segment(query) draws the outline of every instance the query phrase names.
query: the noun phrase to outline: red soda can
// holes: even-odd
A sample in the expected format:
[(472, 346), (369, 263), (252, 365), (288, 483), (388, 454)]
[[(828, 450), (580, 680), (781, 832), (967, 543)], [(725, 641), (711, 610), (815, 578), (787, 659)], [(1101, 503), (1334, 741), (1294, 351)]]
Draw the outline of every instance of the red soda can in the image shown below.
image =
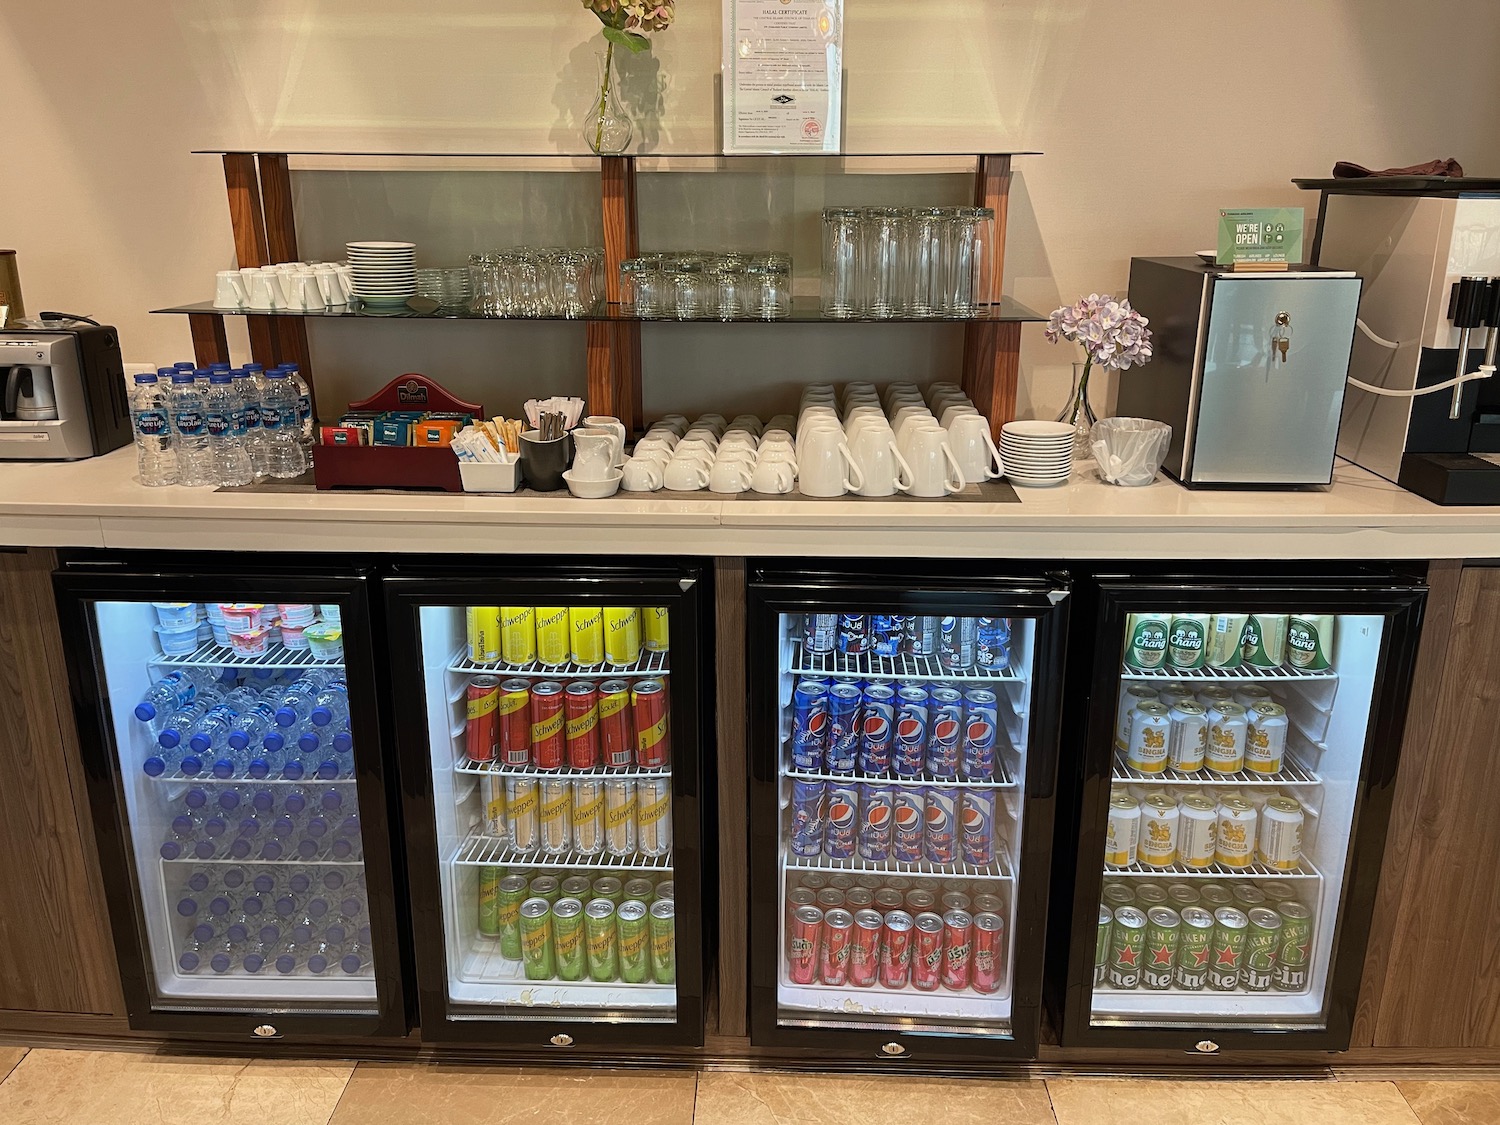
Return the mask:
[(971, 901), (969, 896), (961, 892), (951, 891), (943, 894), (940, 901), (944, 912), (956, 910), (969, 911), (971, 907)]
[(631, 695), (629, 682), (621, 679), (605, 680), (598, 690), (600, 750), (605, 767), (616, 769), (628, 769), (634, 764), (634, 732), (630, 704)]
[(854, 925), (854, 917), (846, 910), (838, 908), (826, 912), (823, 921), (823, 938), (820, 962), (820, 979), (824, 985), (842, 986), (847, 983)]
[(635, 763), (641, 768), (656, 769), (666, 767), (670, 758), (670, 743), (668, 725), (668, 699), (665, 681), (658, 679), (643, 679), (635, 682), (632, 697), (636, 743)]
[(904, 907), (904, 895), (899, 891), (889, 888), (883, 888), (876, 892), (874, 901), (875, 907), (885, 914), (895, 911), (901, 911)]
[(598, 692), (592, 681), (578, 680), (568, 684), (565, 694), (565, 728), (568, 765), (575, 769), (590, 769), (599, 766)]
[(919, 888), (915, 888), (906, 892), (905, 897), (905, 909), (915, 916), (925, 912), (934, 912), (937, 907), (937, 900), (933, 892)]
[(855, 914), (850, 949), (848, 972), (848, 984), (857, 987), (873, 987), (879, 977), (881, 936), (885, 921), (881, 914), (871, 909), (863, 909)]
[(816, 902), (820, 909), (827, 911), (844, 907), (846, 903), (845, 892), (832, 886), (818, 890)]
[(787, 903), (788, 927), (790, 931), (795, 920), (795, 914), (800, 908), (808, 906), (815, 906), (816, 900), (815, 892), (805, 887), (790, 888), (787, 894)]
[(1001, 988), (1005, 959), (1004, 936), (1004, 922), (1000, 914), (985, 912), (974, 915), (972, 937), (972, 986), (976, 992), (988, 994), (997, 992)]
[(961, 991), (969, 988), (973, 947), (973, 920), (968, 912), (961, 910), (951, 910), (944, 915), (942, 919), (944, 933), (943, 937), (942, 986), (951, 991)]
[(812, 985), (817, 980), (823, 923), (823, 913), (814, 906), (802, 906), (794, 911), (790, 934), (788, 961), (789, 977), (794, 984)]
[(500, 681), (494, 676), (479, 676), (468, 682), (467, 693), (466, 752), (469, 759), (476, 761), (489, 761), (494, 759), (499, 739), (498, 727), (499, 721), (497, 712), (500, 698)]
[(565, 757), (565, 706), (563, 685), (556, 681), (544, 681), (534, 685), (531, 692), (532, 761), (539, 770), (561, 770)]
[(912, 957), (914, 920), (910, 914), (898, 909), (885, 913), (881, 942), (879, 979), (882, 987), (890, 989), (905, 988), (909, 979)]
[(504, 765), (525, 766), (530, 764), (531, 731), (530, 682), (521, 678), (511, 678), (500, 684), (500, 696), (497, 710), (499, 718), (499, 752)]
[(857, 886), (845, 892), (845, 906), (856, 914), (856, 922), (859, 911), (873, 909), (874, 905), (875, 892), (865, 887)]
[(934, 912), (922, 912), (915, 917), (913, 946), (911, 960), (911, 983), (914, 988), (924, 991), (935, 991), (939, 986), (943, 972), (944, 948), (944, 920)]

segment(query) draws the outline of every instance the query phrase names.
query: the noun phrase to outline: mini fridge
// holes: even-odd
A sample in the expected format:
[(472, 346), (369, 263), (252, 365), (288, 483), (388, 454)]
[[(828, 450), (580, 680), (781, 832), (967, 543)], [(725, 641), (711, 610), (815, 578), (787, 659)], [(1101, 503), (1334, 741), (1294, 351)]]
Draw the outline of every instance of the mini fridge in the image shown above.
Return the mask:
[(1228, 573), (1102, 575), (1081, 587), (1078, 628), (1095, 638), (1090, 650), (1075, 647), (1065, 739), (1080, 751), (1063, 780), (1068, 815), (1059, 814), (1059, 861), (1053, 907), (1050, 1006), (1065, 1046), (1342, 1051), (1349, 1039), (1381, 863), (1425, 592), (1419, 575), (1352, 568), (1272, 577)]
[(489, 569), (398, 563), (385, 581), (421, 1022), (424, 1039), (566, 1047), (700, 1045), (704, 1031), (705, 918), (714, 917), (703, 882), (706, 759), (711, 760), (711, 637), (703, 592), (713, 584), (696, 564), (521, 559)]
[(55, 583), (108, 906), (131, 1027), (180, 1035), (273, 1039), (296, 1036), (402, 1035), (406, 1029), (397, 893), (393, 879), (368, 572), (273, 556), (78, 554), (55, 572)]
[(1069, 591), (1066, 575), (1013, 574), (959, 565), (928, 569), (871, 564), (836, 570), (809, 562), (754, 564), (749, 590), (751, 969), (751, 1039), (757, 1046), (813, 1048), (821, 1053), (896, 1058), (1027, 1058), (1037, 1047), (1057, 750), (1058, 710)]

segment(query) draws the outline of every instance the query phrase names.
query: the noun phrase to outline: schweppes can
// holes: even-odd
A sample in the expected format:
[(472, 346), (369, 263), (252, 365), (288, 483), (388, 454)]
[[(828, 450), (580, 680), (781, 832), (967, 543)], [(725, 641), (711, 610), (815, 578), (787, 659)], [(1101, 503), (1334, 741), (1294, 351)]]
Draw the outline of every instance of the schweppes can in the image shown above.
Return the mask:
[(603, 782), (588, 780), (577, 780), (572, 783), (572, 828), (573, 850), (583, 856), (593, 856), (601, 854), (604, 849), (604, 818), (605, 795)]
[(477, 928), (480, 935), (489, 938), (498, 938), (501, 934), (500, 903), (500, 885), (502, 878), (502, 869), (497, 866), (482, 866), (478, 869), (477, 882)]
[(500, 609), (496, 607), (472, 607), (467, 610), (467, 633), (470, 659), (476, 663), (499, 663), (502, 656), (500, 621)]
[(664, 606), (641, 608), (643, 642), (646, 650), (652, 652), (669, 652), (670, 631), (669, 626), (669, 608)]
[(569, 613), (568, 607), (535, 607), (537, 659), (540, 663), (549, 666), (567, 665), (571, 652)]
[(568, 610), (572, 662), (580, 667), (595, 667), (603, 663), (605, 656), (604, 631), (603, 627), (605, 611), (596, 606), (575, 606)]
[(671, 796), (671, 780), (667, 778), (641, 779), (637, 784), (637, 841), (640, 854), (648, 856), (664, 856), (670, 853), (672, 837)]
[(635, 782), (622, 780), (605, 782), (605, 841), (607, 853), (614, 856), (628, 856), (636, 854), (636, 828), (637, 795)]
[(1332, 615), (1292, 614), (1289, 620), (1286, 636), (1286, 663), (1295, 668), (1307, 671), (1322, 671), (1331, 668), (1336, 624), (1336, 618)]
[(666, 767), (670, 759), (670, 745), (668, 727), (668, 715), (669, 709), (665, 681), (653, 678), (635, 681), (632, 691), (632, 707), (636, 737), (635, 764), (644, 769), (658, 769)]
[(505, 663), (512, 665), (526, 665), (536, 661), (536, 634), (535, 613), (533, 607), (500, 607), (501, 652)]
[(494, 838), (504, 839), (508, 837), (508, 824), (506, 810), (504, 779), (498, 775), (486, 773), (481, 778), (482, 822), (484, 835)]
[(630, 666), (639, 662), (642, 646), (641, 611), (636, 607), (609, 607), (604, 610), (604, 643), (605, 657), (612, 666)]
[(1128, 615), (1124, 661), (1131, 668), (1149, 671), (1161, 669), (1165, 664), (1171, 620), (1169, 615), (1158, 613), (1133, 613)]

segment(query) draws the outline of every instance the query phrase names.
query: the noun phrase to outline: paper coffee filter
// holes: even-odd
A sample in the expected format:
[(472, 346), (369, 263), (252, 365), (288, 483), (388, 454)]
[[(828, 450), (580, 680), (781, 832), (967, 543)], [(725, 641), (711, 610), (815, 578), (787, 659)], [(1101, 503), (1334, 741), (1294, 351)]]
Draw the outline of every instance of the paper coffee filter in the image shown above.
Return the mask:
[(1155, 478), (1167, 454), (1171, 436), (1171, 427), (1158, 421), (1137, 418), (1117, 417), (1097, 421), (1090, 431), (1091, 448), (1103, 480), (1128, 487), (1149, 485)]

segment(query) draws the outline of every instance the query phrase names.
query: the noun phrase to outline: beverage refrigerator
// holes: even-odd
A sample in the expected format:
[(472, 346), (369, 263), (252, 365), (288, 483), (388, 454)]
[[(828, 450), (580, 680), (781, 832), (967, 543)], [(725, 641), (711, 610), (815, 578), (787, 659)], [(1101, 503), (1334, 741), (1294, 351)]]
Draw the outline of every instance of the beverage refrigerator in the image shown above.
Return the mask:
[(1060, 782), (1069, 818), (1059, 817), (1059, 860), (1051, 930), (1049, 1006), (1065, 1046), (1342, 1051), (1349, 1040), (1380, 867), (1425, 594), (1422, 578), (1396, 570), (1349, 569), (1274, 578), (1228, 573), (1101, 575), (1080, 588), (1077, 626), (1097, 639), (1089, 653), (1075, 650), (1065, 740), (1081, 750)]
[(711, 628), (702, 598), (713, 583), (697, 564), (519, 561), (484, 571), (398, 563), (386, 581), (420, 1018), (425, 1039), (581, 1047), (701, 1045), (704, 1031), (705, 920), (715, 916), (702, 879), (707, 761), (712, 761)]
[(993, 569), (946, 567), (943, 574), (868, 564), (841, 571), (810, 563), (752, 565), (747, 675), (751, 686), (751, 1030), (754, 1044), (886, 1057), (1026, 1058), (1034, 1055), (1038, 1040), (1061, 678), (1068, 608), (1067, 576), (1037, 573), (997, 576)]
[(105, 890), (131, 1027), (186, 1035), (246, 1037), (400, 1035), (407, 1029), (396, 889), (391, 858), (368, 572), (276, 557), (152, 556), (81, 554), (67, 559), (54, 577)]

